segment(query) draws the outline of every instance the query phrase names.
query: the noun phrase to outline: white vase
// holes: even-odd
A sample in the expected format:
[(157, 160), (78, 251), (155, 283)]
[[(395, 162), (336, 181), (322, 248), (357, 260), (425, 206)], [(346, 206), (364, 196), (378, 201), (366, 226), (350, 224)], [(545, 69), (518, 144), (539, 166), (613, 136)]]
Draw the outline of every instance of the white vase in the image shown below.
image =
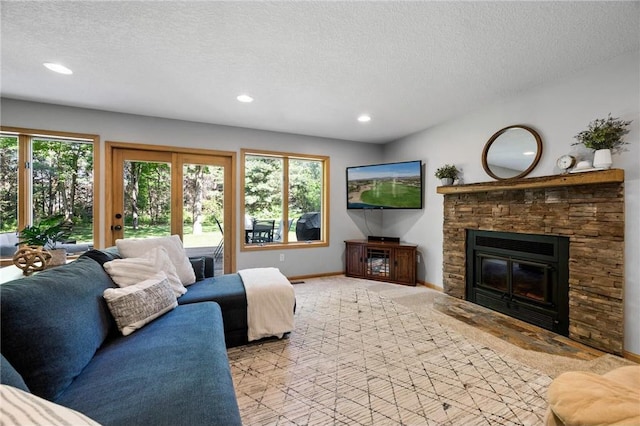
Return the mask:
[(452, 185), (453, 183), (453, 179), (451, 178), (443, 178), (442, 177), (441, 182), (443, 186), (449, 185)]
[(609, 169), (612, 164), (612, 160), (611, 153), (610, 149), (599, 149), (601, 150), (596, 150), (594, 154), (593, 165), (594, 168), (598, 168)]

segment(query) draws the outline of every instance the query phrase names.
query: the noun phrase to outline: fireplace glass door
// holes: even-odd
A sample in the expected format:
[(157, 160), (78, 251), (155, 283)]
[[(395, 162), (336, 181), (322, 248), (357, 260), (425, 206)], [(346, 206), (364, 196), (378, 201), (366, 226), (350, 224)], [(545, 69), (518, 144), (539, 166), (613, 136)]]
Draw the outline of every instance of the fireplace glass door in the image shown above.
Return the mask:
[(531, 262), (517, 261), (511, 261), (512, 293), (515, 296), (526, 298), (537, 302), (550, 303), (549, 295), (550, 285), (549, 266)]
[(506, 295), (509, 291), (508, 276), (509, 265), (509, 260), (501, 258), (478, 255), (478, 263), (480, 266), (481, 270), (479, 275), (480, 279), (479, 285), (495, 290)]
[(530, 301), (545, 304), (551, 303), (550, 296), (551, 277), (548, 273), (549, 267), (543, 264), (515, 259), (499, 257), (483, 254), (477, 254), (477, 260), (479, 281), (476, 285), (499, 293), (501, 297), (511, 300), (515, 297), (527, 299)]

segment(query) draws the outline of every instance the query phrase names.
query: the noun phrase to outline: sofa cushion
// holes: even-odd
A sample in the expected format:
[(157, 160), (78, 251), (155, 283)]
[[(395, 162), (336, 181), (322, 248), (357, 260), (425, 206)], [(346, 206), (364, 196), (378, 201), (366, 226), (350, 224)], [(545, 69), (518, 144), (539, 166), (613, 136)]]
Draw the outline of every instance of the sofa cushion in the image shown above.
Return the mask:
[(176, 297), (186, 293), (187, 289), (183, 286), (175, 268), (170, 259), (166, 249), (161, 246), (152, 249), (144, 254), (140, 257), (131, 257), (123, 259), (116, 259), (103, 264), (104, 268), (118, 286), (123, 287), (129, 286), (140, 282), (153, 276), (160, 271), (164, 272), (169, 283), (174, 292)]
[(621, 367), (602, 376), (591, 372), (573, 371), (564, 373), (555, 378), (549, 387), (548, 394), (550, 413), (546, 420), (548, 424), (581, 425), (640, 425), (640, 365)]
[(188, 292), (182, 296), (178, 298), (178, 304), (186, 304), (197, 303), (207, 301), (213, 301), (219, 304), (222, 309), (224, 324), (225, 335), (230, 331), (241, 329), (246, 333), (247, 325), (247, 301), (244, 286), (238, 274), (228, 274), (216, 277), (206, 278), (188, 287)]
[[(55, 402), (81, 412), (104, 425), (237, 425), (241, 423), (225, 346), (220, 308), (217, 304), (209, 302), (178, 307), (129, 336), (110, 339), (99, 350), (80, 376), (75, 380)], [(97, 397), (86, 398), (86, 394)]]
[(100, 426), (99, 424), (78, 412), (43, 399), (12, 386), (2, 385), (0, 388), (0, 399), (2, 402), (2, 426), (45, 425)]
[(215, 265), (213, 256), (203, 256), (205, 265), (205, 278), (212, 277), (214, 276)]
[(87, 257), (92, 259), (102, 265), (107, 262), (117, 259), (122, 259), (118, 252), (116, 248), (109, 248), (107, 249), (93, 249), (84, 253), (79, 257)]
[(0, 383), (7, 385), (29, 392), (29, 390), (20, 374), (18, 373), (3, 355), (0, 355)]
[(8, 282), (0, 286), (2, 353), (23, 378), (27, 386), (34, 394), (51, 400), (55, 399), (84, 368), (115, 325), (102, 295), (107, 288), (115, 286), (101, 266), (90, 258), (80, 258), (72, 263), (43, 271), (38, 274)]
[(126, 258), (131, 257), (139, 257), (156, 247), (163, 247), (167, 250), (170, 259), (176, 268), (177, 273), (183, 285), (188, 285), (196, 282), (195, 274), (186, 254), (179, 236), (173, 235), (168, 237), (148, 238), (120, 239), (116, 240), (116, 245), (122, 257)]
[(202, 281), (205, 277), (205, 257), (190, 257), (189, 260), (191, 264), (195, 274), (195, 281)]
[(137, 284), (121, 288), (109, 288), (104, 291), (104, 297), (121, 333), (126, 336), (176, 307), (177, 303), (174, 293), (165, 274), (161, 272)]

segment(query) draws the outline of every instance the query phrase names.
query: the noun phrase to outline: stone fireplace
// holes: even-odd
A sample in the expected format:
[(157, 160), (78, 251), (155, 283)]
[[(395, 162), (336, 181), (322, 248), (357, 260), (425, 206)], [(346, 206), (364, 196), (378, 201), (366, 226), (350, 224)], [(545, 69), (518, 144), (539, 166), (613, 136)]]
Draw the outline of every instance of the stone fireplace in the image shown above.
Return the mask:
[(614, 354), (623, 354), (624, 230), (624, 170), (612, 170), (533, 178), (456, 186), (439, 187), (438, 192), (444, 194), (443, 284), (445, 293), (461, 299), (469, 299), (467, 287), (467, 269), (470, 261), (467, 257), (467, 230), (480, 230), (568, 237), (568, 335), (571, 339)]

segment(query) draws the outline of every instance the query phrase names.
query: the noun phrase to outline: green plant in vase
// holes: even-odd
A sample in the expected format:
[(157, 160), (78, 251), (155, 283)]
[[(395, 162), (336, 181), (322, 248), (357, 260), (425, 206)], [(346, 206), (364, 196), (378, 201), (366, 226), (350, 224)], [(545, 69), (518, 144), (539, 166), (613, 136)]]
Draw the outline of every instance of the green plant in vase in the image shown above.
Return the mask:
[(455, 165), (444, 164), (445, 165), (437, 169), (435, 173), (435, 177), (441, 180), (443, 185), (450, 185), (458, 178), (459, 172)]
[(596, 119), (589, 123), (587, 130), (582, 131), (574, 137), (578, 140), (571, 145), (582, 145), (586, 148), (594, 151), (593, 167), (598, 168), (610, 168), (612, 164), (611, 154), (624, 151), (624, 147), (628, 142), (623, 141), (622, 137), (630, 131), (626, 127), (633, 121), (628, 121), (622, 120), (618, 117), (612, 117), (610, 113), (606, 119)]
[(48, 265), (58, 265), (66, 262), (66, 251), (63, 249), (57, 249), (57, 244), (65, 242), (70, 236), (72, 229), (72, 222), (66, 221), (62, 215), (57, 215), (42, 220), (38, 223), (33, 225), (29, 225), (19, 231), (18, 236), (19, 242), (15, 245), (24, 246), (28, 246), (36, 250), (40, 247), (49, 252), (51, 259), (48, 260)]
[(42, 246), (47, 249), (56, 249), (57, 243), (63, 243), (69, 238), (72, 228), (71, 222), (65, 221), (62, 215), (57, 215), (45, 219), (34, 225), (27, 226), (20, 231), (18, 235), (19, 240), (18, 245)]

